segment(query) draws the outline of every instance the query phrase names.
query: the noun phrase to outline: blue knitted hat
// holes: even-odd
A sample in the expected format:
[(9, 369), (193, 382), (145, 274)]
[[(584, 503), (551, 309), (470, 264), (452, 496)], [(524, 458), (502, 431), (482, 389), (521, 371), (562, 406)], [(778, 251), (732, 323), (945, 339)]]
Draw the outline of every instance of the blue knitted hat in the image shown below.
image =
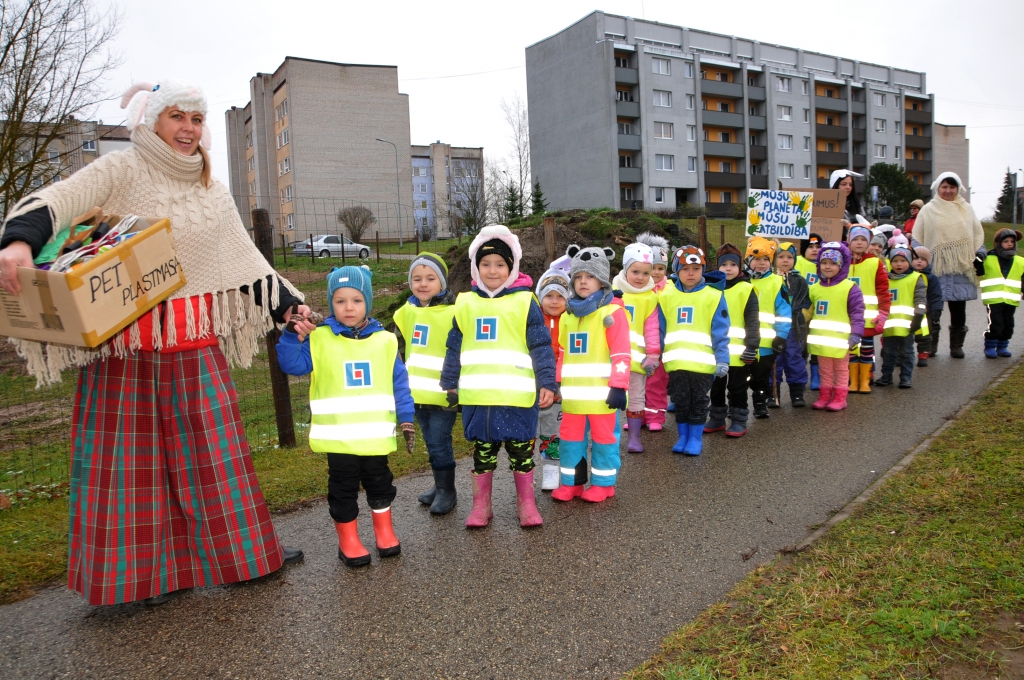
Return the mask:
[(341, 288), (354, 288), (363, 294), (365, 300), (367, 318), (371, 315), (373, 297), (372, 280), (372, 273), (367, 266), (345, 266), (340, 268), (335, 268), (327, 276), (328, 292), (328, 302), (332, 301), (335, 291)]

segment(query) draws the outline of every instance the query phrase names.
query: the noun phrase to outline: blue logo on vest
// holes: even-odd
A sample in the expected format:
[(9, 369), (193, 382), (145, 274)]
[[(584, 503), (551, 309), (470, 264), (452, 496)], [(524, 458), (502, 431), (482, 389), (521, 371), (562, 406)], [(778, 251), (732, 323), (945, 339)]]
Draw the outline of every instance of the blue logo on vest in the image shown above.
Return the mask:
[(814, 273), (809, 273), (806, 278), (809, 285), (813, 285), (818, 283), (819, 279), (818, 275)]
[(476, 341), (497, 341), (497, 317), (476, 318)]
[(625, 310), (628, 312), (630, 320), (635, 320), (635, 306), (631, 305), (625, 305)]
[(427, 346), (429, 339), (429, 326), (425, 325), (417, 324), (414, 325), (413, 336), (411, 342), (412, 345), (417, 346)]
[(586, 354), (588, 350), (588, 333), (569, 333), (568, 345), (569, 345), (569, 354)]
[(345, 372), (345, 384), (346, 388), (353, 388), (372, 387), (372, 381), (369, 361), (357, 361), (355, 362), (345, 362), (344, 366)]
[(694, 315), (693, 307), (679, 307), (677, 310), (677, 323), (682, 324), (693, 324), (693, 313)]
[(890, 289), (891, 301), (895, 303), (898, 299), (898, 295), (899, 291), (898, 289)]
[(860, 277), (850, 277), (850, 279), (853, 283), (859, 287), (861, 286)]
[(827, 316), (828, 312), (829, 302), (826, 300), (821, 300), (817, 302), (815, 314), (823, 316)]

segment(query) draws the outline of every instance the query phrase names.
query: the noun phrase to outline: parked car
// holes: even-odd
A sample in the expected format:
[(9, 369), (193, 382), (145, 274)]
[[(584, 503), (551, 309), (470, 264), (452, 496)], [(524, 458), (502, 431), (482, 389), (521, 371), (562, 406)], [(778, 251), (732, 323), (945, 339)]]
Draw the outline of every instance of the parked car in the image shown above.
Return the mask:
[(319, 257), (342, 257), (342, 241), (344, 241), (344, 256), (364, 259), (370, 256), (370, 246), (354, 242), (346, 237), (335, 235), (312, 235), (312, 244), (309, 237), (302, 241), (296, 242), (292, 255), (299, 257), (310, 257), (311, 251)]

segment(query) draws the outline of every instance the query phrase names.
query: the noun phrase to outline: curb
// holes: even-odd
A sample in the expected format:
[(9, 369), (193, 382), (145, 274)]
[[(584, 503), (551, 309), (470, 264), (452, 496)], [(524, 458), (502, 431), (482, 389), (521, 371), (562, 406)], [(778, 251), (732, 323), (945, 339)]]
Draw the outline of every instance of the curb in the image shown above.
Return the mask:
[(835, 525), (849, 518), (855, 511), (866, 503), (891, 477), (907, 468), (919, 454), (927, 450), (935, 439), (976, 405), (980, 398), (1005, 381), (1021, 361), (1021, 357), (1017, 359), (983, 389), (962, 406), (958, 411), (924, 439), (866, 489), (820, 527), (790, 550), (786, 550), (787, 553), (797, 553), (807, 549), (823, 536)]

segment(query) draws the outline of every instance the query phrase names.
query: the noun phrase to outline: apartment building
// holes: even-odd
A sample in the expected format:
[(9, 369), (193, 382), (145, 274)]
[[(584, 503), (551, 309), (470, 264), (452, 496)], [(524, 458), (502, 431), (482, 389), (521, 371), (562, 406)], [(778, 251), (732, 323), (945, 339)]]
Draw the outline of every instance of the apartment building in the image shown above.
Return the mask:
[(483, 147), (454, 147), (439, 141), (428, 145), (415, 145), (411, 147), (412, 183), (414, 216), (417, 232), (422, 234), (429, 232), (441, 237), (453, 236), (457, 233), (456, 225), (472, 194), (481, 195), (483, 190)]
[(230, 188), (248, 227), (252, 208), (268, 209), (276, 226), (289, 242), (315, 233), (338, 230), (337, 210), (352, 204), (365, 205), (374, 211), (381, 237), (412, 232), (410, 132), (408, 95), (399, 92), (397, 66), (350, 64), (287, 57), (273, 73), (257, 73), (250, 81), (250, 102), (226, 111)]
[[(936, 174), (943, 172), (950, 171), (957, 173), (967, 188), (967, 200), (970, 200), (969, 157), (969, 141), (966, 137), (966, 125), (946, 125), (938, 123), (933, 123), (933, 165), (936, 169)], [(908, 166), (912, 162), (908, 160)]]
[(850, 168), (863, 174), (875, 162), (899, 163), (926, 189), (937, 172), (933, 156), (933, 96), (927, 92), (924, 73), (596, 11), (562, 31), (525, 49), (533, 179), (540, 181), (552, 208), (613, 206), (619, 208), (672, 209), (683, 204), (705, 206), (710, 214), (727, 214), (753, 190), (779, 186), (824, 188), (833, 169)]
[[(71, 120), (64, 131), (47, 144), (45, 151), (45, 161), (41, 166), (37, 164), (35, 175), (30, 181), (31, 186), (38, 188), (44, 184), (62, 181), (106, 153), (131, 147), (130, 135), (125, 125), (107, 125), (101, 121), (85, 121)], [(32, 141), (26, 141), (23, 153), (24, 161), (33, 154)], [(46, 131), (41, 131), (35, 144), (44, 143), (47, 136)]]

